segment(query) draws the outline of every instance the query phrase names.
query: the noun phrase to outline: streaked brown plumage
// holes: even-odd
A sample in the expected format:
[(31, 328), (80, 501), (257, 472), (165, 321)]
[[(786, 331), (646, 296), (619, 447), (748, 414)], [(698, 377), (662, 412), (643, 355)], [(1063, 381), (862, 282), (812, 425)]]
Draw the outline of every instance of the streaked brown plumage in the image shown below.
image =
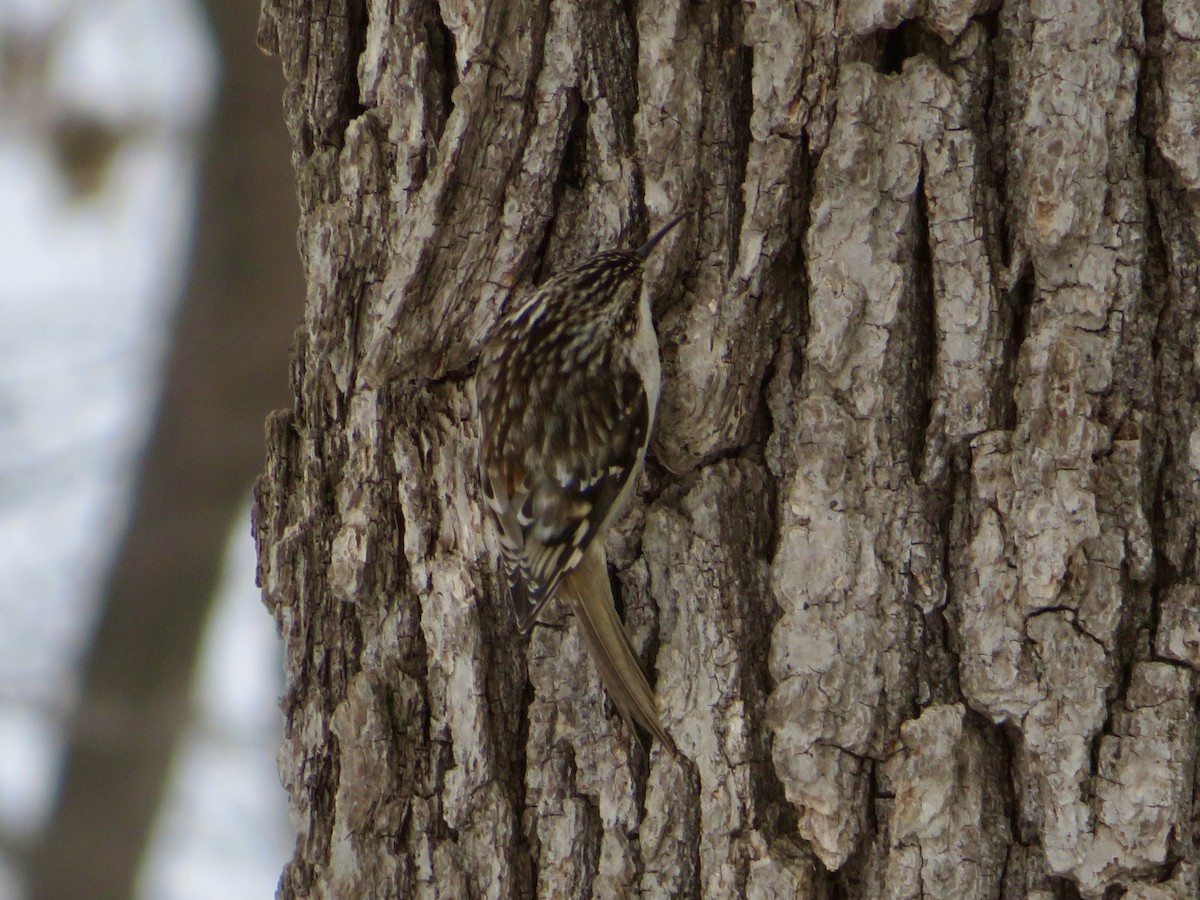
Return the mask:
[(638, 251), (606, 251), (555, 277), (507, 308), (493, 328), (481, 353), (476, 385), (481, 435), (480, 466), (483, 494), (499, 530), (504, 565), (521, 629), (530, 629), (544, 605), (557, 594), (567, 597), (608, 692), (630, 727), (635, 721), (673, 750), (674, 746), (660, 723), (656, 700), (614, 607), (604, 554), (604, 533), (626, 508), (644, 460), (659, 396), (659, 355), (647, 301), (642, 292), (642, 263), (652, 248), (683, 216), (663, 227)]

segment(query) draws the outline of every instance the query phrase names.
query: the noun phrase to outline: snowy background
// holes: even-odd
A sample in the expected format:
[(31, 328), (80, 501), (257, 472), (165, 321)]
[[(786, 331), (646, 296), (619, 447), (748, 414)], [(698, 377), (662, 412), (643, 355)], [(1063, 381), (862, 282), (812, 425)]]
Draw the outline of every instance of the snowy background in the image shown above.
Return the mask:
[[(193, 144), (211, 98), (215, 64), (203, 18), (190, 0), (0, 0), (0, 41), (9, 47), (56, 29), (46, 79), (36, 92), (9, 71), (0, 73), (0, 831), (17, 842), (34, 837), (50, 812), (60, 762), (62, 725), (76, 690), (76, 667), (94, 621), (99, 583), (125, 523), (130, 490), (156, 402), (168, 323), (182, 283), (194, 199)], [(222, 596), (209, 627), (193, 701), (193, 720), (140, 882), (142, 898), (271, 898), (293, 839), (275, 769), (280, 661), (275, 629), (256, 591), (248, 508), (231, 527)], [(68, 187), (44, 137), (46, 110), (81, 109), (114, 123), (131, 123), (132, 138), (121, 142), (98, 192), (82, 198)], [(21, 897), (13, 870), (0, 853), (0, 900)]]

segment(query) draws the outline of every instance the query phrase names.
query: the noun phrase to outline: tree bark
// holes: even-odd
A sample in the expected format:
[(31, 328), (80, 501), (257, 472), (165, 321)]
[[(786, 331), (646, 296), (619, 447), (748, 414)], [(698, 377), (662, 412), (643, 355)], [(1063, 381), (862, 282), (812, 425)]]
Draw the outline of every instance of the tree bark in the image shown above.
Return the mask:
[[(317, 17), (301, 2), (267, 2), (259, 38), (282, 58), (303, 203), (301, 234), (309, 287), (305, 333), (293, 365), (294, 408), (273, 417), (257, 517), (262, 587), (287, 645), (286, 736), (280, 763), (301, 835), (280, 896), (1100, 897), (1120, 885), (1134, 898), (1193, 898), (1200, 888), (1197, 836), (1200, 448), (1196, 343), (1200, 241), (1200, 21), (1183, 2), (784, 2), (668, 4), (333, 3)], [(651, 259), (648, 275), (664, 355), (664, 388), (655, 448), (637, 505), (608, 545), (614, 583), (682, 757), (643, 752), (612, 715), (568, 616), (517, 636), (476, 492), (472, 361), (502, 300), (600, 247), (630, 245), (681, 207), (695, 212)]]

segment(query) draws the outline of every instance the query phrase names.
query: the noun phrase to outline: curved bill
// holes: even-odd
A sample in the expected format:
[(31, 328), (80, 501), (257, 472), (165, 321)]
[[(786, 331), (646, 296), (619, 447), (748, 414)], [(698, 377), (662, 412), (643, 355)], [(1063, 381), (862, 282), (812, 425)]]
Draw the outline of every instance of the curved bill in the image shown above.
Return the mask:
[(678, 224), (687, 217), (690, 213), (685, 211), (674, 218), (652, 235), (640, 248), (635, 251), (636, 255), (643, 260), (647, 258), (658, 242)]

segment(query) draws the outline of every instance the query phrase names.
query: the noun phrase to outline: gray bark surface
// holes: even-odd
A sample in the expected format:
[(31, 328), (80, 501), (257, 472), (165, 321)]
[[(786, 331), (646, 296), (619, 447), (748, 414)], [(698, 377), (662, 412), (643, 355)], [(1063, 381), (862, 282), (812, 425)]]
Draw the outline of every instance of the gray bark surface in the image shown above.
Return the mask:
[[(304, 335), (293, 364), (294, 408), (272, 418), (257, 520), (262, 586), (288, 649), (282, 772), (301, 837), (281, 883), (281, 897), (1093, 897), (1194, 898), (1200, 890), (1196, 786), (1200, 475), (1196, 330), (1200, 312), (1200, 14), (1181, 1), (896, 2), (692, 4), (332, 3), (314, 16), (303, 3), (267, 2), (259, 38), (282, 59), (303, 215), (300, 233), (309, 286)], [(569, 617), (556, 612), (526, 640), (516, 633), (477, 495), (471, 366), (502, 300), (598, 248), (631, 244), (682, 207), (696, 214), (667, 239), (648, 265), (665, 366), (656, 448), (636, 504), (608, 548), (614, 584), (682, 758), (639, 748), (611, 713)]]

